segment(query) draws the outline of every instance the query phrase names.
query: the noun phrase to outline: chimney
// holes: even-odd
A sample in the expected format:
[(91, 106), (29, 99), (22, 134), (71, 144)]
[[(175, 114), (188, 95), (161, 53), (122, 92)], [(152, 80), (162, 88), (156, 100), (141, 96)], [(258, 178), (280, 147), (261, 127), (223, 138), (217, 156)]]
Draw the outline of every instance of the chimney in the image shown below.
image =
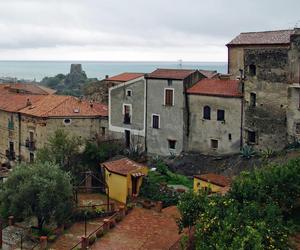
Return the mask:
[(105, 75), (105, 79), (108, 79), (109, 77), (109, 75)]
[(26, 103), (26, 107), (33, 105), (32, 104), (29, 98), (28, 98)]

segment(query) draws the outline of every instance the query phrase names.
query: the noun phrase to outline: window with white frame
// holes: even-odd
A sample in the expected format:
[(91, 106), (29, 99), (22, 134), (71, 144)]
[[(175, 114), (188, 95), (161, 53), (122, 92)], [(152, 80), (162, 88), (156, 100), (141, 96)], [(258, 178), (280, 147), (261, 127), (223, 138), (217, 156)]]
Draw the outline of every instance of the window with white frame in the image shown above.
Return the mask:
[(174, 104), (174, 89), (167, 88), (166, 90), (165, 88), (164, 101), (165, 106), (173, 106)]
[(157, 129), (161, 128), (160, 127), (160, 116), (156, 114), (152, 114), (152, 128)]

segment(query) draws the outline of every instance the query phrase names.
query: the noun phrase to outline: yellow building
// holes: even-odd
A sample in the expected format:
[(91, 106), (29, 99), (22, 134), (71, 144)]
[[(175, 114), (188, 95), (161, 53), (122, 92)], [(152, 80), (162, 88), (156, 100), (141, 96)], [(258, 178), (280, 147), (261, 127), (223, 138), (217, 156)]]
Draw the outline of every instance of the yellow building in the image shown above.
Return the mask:
[(201, 189), (205, 190), (210, 189), (212, 193), (222, 193), (222, 194), (226, 193), (229, 189), (231, 182), (230, 178), (220, 175), (212, 173), (208, 173), (208, 174), (199, 175), (195, 175), (194, 178), (194, 191), (197, 192)]
[(133, 195), (138, 195), (140, 187), (142, 183), (143, 176), (147, 175), (148, 171), (147, 167), (125, 157), (120, 159), (106, 162), (101, 164), (104, 174), (106, 183), (108, 187), (108, 193), (109, 197), (122, 203), (126, 203), (128, 197), (135, 196)]

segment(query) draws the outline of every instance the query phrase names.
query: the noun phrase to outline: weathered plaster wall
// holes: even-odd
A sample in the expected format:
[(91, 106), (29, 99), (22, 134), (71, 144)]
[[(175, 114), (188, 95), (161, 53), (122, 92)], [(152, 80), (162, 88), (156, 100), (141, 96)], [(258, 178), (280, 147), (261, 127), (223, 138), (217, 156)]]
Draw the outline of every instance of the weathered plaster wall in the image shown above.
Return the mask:
[[(147, 96), (148, 101), (147, 106), (147, 149), (148, 153), (152, 154), (165, 155), (170, 155), (170, 151), (175, 154), (180, 154), (184, 149), (184, 113), (186, 112), (185, 107), (184, 90), (184, 86), (182, 81), (177, 80), (173, 80), (171, 85), (168, 85), (168, 80), (158, 79), (148, 79)], [(174, 89), (174, 106), (164, 106), (164, 96), (165, 88), (170, 88)], [(160, 128), (156, 129), (152, 128), (151, 120), (152, 114), (156, 114), (160, 115)], [(176, 150), (169, 150), (168, 139), (176, 140)]]
[(298, 83), (297, 85), (289, 88), (288, 93), (288, 99), (287, 120), (287, 125), (288, 141), (289, 143), (293, 143), (300, 140), (300, 86)]
[[(241, 98), (230, 98), (199, 95), (189, 95), (189, 103), (191, 116), (190, 117), (190, 133), (188, 147), (188, 151), (199, 152), (205, 154), (227, 154), (236, 153), (240, 151), (241, 128)], [(207, 120), (203, 119), (203, 110), (204, 106), (209, 106), (211, 109), (211, 120)], [(225, 122), (219, 121), (217, 119), (217, 109), (225, 110)], [(211, 139), (218, 140), (218, 148), (214, 150), (211, 146)], [(229, 134), (231, 134), (231, 139), (229, 138)]]

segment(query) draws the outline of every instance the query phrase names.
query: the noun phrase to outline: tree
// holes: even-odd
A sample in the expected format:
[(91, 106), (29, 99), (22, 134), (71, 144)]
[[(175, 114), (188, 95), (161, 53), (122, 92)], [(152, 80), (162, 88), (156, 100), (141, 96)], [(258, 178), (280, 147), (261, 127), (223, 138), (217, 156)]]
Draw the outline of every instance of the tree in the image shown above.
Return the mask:
[(56, 130), (54, 135), (49, 138), (49, 143), (39, 150), (37, 154), (37, 160), (41, 162), (50, 162), (58, 165), (62, 167), (66, 171), (71, 172), (74, 176), (81, 171), (80, 166), (80, 148), (82, 145), (82, 140), (78, 137), (73, 137), (69, 135), (66, 131), (62, 130)]
[(230, 190), (230, 196), (242, 203), (244, 202), (255, 201), (260, 203), (275, 202), (284, 212), (290, 212), (294, 207), (300, 197), (300, 159), (296, 160), (292, 160), (285, 164), (279, 165), (270, 165), (261, 169), (257, 169), (251, 172), (245, 172), (235, 179)]
[(19, 219), (24, 219), (33, 216), (37, 218), (39, 231), (41, 231), (45, 223), (49, 222), (52, 220), (60, 224), (67, 218), (72, 211), (73, 205), (71, 178), (68, 174), (60, 169), (57, 165), (48, 162), (46, 163), (36, 163), (32, 165), (22, 165), (16, 166), (4, 184), (0, 193), (1, 203), (0, 202), (1, 215), (6, 218), (10, 215), (12, 215)]

